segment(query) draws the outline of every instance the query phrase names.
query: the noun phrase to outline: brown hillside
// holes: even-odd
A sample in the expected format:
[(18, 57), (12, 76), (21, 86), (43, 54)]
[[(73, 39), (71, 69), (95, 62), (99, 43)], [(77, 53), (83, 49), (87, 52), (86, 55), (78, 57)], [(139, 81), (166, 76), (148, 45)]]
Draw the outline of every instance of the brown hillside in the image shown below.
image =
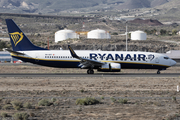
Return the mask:
[(149, 26), (153, 26), (164, 25), (162, 23), (157, 20), (147, 19), (145, 20), (139, 18), (129, 21), (131, 23), (142, 24), (151, 25)]

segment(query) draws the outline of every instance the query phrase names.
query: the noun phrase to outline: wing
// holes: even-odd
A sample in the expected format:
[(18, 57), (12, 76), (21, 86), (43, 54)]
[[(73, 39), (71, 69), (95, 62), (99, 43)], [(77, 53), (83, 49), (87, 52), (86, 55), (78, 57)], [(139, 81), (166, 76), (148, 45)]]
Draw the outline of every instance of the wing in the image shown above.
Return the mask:
[(22, 55), (26, 55), (23, 53), (15, 51), (5, 48), (5, 50), (13, 54)]
[(71, 47), (69, 44), (68, 47), (72, 56), (73, 57), (82, 61), (79, 62), (82, 64), (78, 65), (82, 67), (80, 68), (85, 68), (92, 67), (92, 68), (96, 66), (101, 66), (106, 63), (99, 61), (85, 58), (79, 57)]

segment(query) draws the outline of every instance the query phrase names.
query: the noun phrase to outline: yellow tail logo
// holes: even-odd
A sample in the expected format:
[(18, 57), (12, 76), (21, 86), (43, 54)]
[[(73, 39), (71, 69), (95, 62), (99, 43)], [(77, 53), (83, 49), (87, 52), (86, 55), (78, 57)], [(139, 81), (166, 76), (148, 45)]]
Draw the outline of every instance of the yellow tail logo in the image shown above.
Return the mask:
[(22, 31), (21, 33), (17, 32), (13, 32), (15, 33), (9, 33), (13, 41), (15, 46), (20, 42), (23, 38), (24, 37)]

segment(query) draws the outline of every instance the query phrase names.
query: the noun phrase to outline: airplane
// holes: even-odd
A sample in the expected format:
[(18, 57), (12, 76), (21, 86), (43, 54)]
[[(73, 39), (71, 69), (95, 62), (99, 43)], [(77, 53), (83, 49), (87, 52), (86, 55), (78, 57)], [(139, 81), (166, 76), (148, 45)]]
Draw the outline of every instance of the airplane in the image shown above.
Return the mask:
[(6, 22), (10, 39), (12, 47), (12, 51), (11, 49), (5, 49), (10, 52), (12, 57), (19, 59), (25, 62), (29, 62), (35, 64), (52, 67), (63, 68), (76, 68), (87, 69), (87, 74), (94, 74), (94, 69), (97, 69), (97, 71), (106, 72), (120, 72), (122, 68), (123, 69), (157, 69), (157, 75), (158, 73), (159, 75), (161, 70), (165, 70), (169, 67), (173, 66), (177, 63), (175, 61), (171, 59), (167, 56), (162, 54), (150, 52), (143, 52), (121, 51), (111, 51), (89, 50), (78, 50), (74, 51), (70, 45), (68, 45), (68, 50), (50, 50), (40, 47), (34, 45), (21, 30), (12, 19), (6, 19)]

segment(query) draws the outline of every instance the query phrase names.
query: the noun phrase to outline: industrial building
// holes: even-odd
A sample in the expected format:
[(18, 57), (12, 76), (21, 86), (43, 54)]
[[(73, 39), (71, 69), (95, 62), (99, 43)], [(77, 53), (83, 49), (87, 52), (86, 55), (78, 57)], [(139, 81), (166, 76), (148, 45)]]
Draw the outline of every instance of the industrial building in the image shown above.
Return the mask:
[(4, 51), (0, 51), (0, 63), (9, 62), (10, 62), (18, 61), (19, 60), (12, 57), (11, 56), (9, 52)]
[(130, 32), (131, 34), (131, 40), (146, 40), (147, 38), (147, 34), (145, 32), (138, 30), (139, 31)]
[(171, 50), (167, 52), (166, 51), (166, 55), (170, 58), (178, 62), (180, 62), (180, 50)]
[(109, 32), (106, 31), (101, 29), (95, 29), (97, 30), (93, 30), (89, 32), (88, 31), (87, 38), (90, 39), (110, 39), (111, 37), (109, 33)]
[(60, 30), (55, 33), (55, 41), (56, 43), (60, 41), (62, 41), (68, 39), (72, 39), (76, 38), (79, 39), (79, 35), (72, 30), (64, 29), (66, 30)]

